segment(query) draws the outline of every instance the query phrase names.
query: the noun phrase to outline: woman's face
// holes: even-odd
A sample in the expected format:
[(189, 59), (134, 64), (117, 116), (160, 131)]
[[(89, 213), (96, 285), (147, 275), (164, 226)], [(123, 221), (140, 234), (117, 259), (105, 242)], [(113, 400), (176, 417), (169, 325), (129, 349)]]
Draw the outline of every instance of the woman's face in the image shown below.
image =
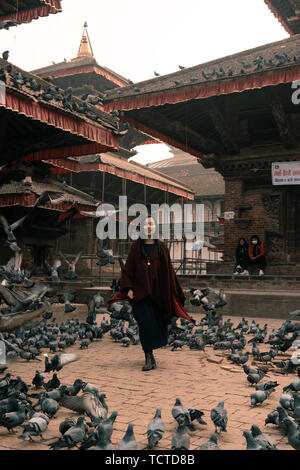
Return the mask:
[(243, 239), (240, 240), (240, 244), (242, 247), (245, 243), (245, 240)]
[(258, 241), (255, 237), (253, 240), (252, 238), (252, 243), (253, 245), (257, 245), (258, 243)]
[(145, 221), (144, 226), (144, 232), (148, 237), (149, 238), (153, 237), (154, 234), (156, 229), (156, 225), (154, 220), (152, 217), (148, 217)]

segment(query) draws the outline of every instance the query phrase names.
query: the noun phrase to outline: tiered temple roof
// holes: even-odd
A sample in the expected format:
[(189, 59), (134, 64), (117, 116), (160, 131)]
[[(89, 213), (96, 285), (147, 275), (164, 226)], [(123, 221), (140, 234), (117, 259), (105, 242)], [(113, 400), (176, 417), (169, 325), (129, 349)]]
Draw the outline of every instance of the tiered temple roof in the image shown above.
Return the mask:
[(264, 0), (267, 5), (278, 20), (289, 34), (292, 35), (300, 33), (300, 0)]
[(35, 19), (57, 13), (62, 11), (61, 0), (0, 0), (0, 22), (11, 20), (13, 20), (19, 23), (27, 23)]

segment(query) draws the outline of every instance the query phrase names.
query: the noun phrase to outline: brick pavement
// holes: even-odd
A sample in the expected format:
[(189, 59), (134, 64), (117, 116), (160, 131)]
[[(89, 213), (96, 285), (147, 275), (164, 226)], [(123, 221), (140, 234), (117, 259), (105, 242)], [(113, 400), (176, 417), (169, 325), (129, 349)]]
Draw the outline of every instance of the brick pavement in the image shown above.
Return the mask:
[[(168, 346), (155, 351), (158, 368), (147, 372), (140, 371), (145, 358), (139, 345), (126, 348), (119, 343), (115, 343), (107, 332), (103, 338), (93, 342), (87, 350), (79, 350), (79, 341), (66, 352), (78, 352), (82, 355), (79, 361), (68, 365), (57, 374), (61, 382), (71, 386), (75, 378), (79, 377), (96, 385), (101, 393), (105, 393), (110, 415), (113, 410), (118, 411), (111, 442), (116, 445), (123, 436), (129, 422), (134, 422), (134, 432), (140, 449), (144, 449), (147, 443), (146, 432), (148, 423), (153, 416), (157, 407), (162, 408), (162, 417), (166, 424), (166, 432), (156, 448), (167, 450), (171, 449), (171, 440), (177, 426), (171, 414), (176, 397), (180, 398), (185, 406), (193, 407), (204, 411), (204, 419), (208, 425), (197, 424), (194, 432), (188, 431), (191, 438), (190, 450), (197, 450), (202, 443), (208, 440), (214, 429), (210, 416), (210, 411), (219, 401), (224, 400), (228, 415), (228, 430), (219, 437), (219, 447), (223, 450), (245, 450), (245, 440), (242, 434), (244, 429), (250, 429), (252, 424), (258, 425), (262, 431), (270, 435), (280, 450), (291, 450), (283, 433), (273, 425), (264, 426), (264, 421), (268, 413), (272, 411), (278, 406), (282, 388), (298, 377), (292, 373), (286, 376), (269, 373), (267, 380), (276, 380), (281, 384), (263, 404), (253, 408), (250, 407), (250, 394), (255, 388), (248, 385), (245, 374), (239, 366), (234, 366), (235, 372), (223, 369), (222, 366), (233, 367), (222, 352), (213, 350), (212, 346), (207, 346), (205, 352), (191, 350), (185, 345), (182, 350), (172, 351)], [(15, 435), (9, 435), (6, 429), (0, 427), (0, 450), (14, 449), (23, 450), (47, 450), (50, 442), (59, 437), (58, 427), (60, 422), (68, 416), (78, 417), (78, 414), (61, 407), (56, 418), (52, 419), (42, 441), (36, 437), (35, 442), (23, 441), (17, 438), (21, 427)], [(8, 368), (13, 375), (19, 375), (30, 385), (36, 369), (43, 371), (45, 364), (35, 361), (27, 362), (19, 359)], [(68, 318), (79, 318), (82, 322), (86, 317), (85, 307), (77, 306), (77, 310), (70, 314), (62, 314), (62, 306), (54, 305), (54, 314), (58, 321)], [(260, 318), (257, 320), (261, 326), (268, 322), (268, 332), (282, 324), (282, 320), (275, 320)], [(219, 364), (208, 362), (206, 357), (214, 357), (223, 361)], [(258, 345), (262, 351), (269, 349), (269, 345)], [(193, 314), (198, 322), (203, 315)], [(236, 326), (240, 319), (234, 316), (233, 321)], [(47, 376), (52, 378), (52, 373)]]

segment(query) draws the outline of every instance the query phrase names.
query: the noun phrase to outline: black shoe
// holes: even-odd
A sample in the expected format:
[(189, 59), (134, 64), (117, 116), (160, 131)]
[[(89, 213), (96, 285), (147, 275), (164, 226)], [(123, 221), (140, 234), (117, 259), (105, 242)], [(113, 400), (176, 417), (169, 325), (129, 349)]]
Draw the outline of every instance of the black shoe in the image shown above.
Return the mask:
[(153, 350), (150, 354), (151, 358), (151, 362), (153, 367), (151, 368), (155, 369), (157, 366), (153, 353)]
[(142, 368), (143, 371), (148, 371), (153, 369), (153, 364), (151, 358), (151, 353), (149, 352), (145, 352), (145, 364)]

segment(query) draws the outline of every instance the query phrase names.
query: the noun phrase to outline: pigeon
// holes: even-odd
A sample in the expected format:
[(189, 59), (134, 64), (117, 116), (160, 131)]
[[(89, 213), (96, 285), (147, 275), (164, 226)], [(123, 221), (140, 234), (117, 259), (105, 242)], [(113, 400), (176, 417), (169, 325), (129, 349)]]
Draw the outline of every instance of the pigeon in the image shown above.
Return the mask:
[[(113, 425), (115, 421), (118, 414), (117, 411), (113, 411), (110, 417), (103, 421), (99, 424), (97, 426), (93, 433), (89, 435), (89, 437), (81, 444), (80, 449), (81, 450), (86, 450), (96, 444), (99, 438), (99, 434), (98, 431), (100, 427), (101, 433), (103, 429), (104, 431), (109, 442), (110, 442), (111, 436), (113, 432)], [(88, 425), (90, 425), (89, 422)]]
[(112, 250), (108, 249), (100, 249), (97, 254), (98, 256), (98, 260), (96, 264), (100, 266), (104, 266), (110, 263), (110, 264), (114, 264), (115, 263), (113, 255)]
[(294, 423), (295, 423), (295, 420), (291, 417), (289, 416), (287, 411), (281, 406), (277, 406), (276, 410), (278, 413), (278, 425), (286, 434), (287, 432), (286, 419)]
[(0, 426), (5, 427), (8, 431), (9, 432), (13, 431), (14, 428), (23, 424), (26, 418), (25, 406), (23, 404), (19, 404), (17, 410), (12, 412), (6, 413), (0, 416)]
[(153, 449), (159, 441), (160, 440), (161, 440), (166, 429), (165, 424), (161, 417), (161, 409), (157, 407), (156, 412), (154, 418), (148, 423), (147, 432), (148, 444), (147, 448), (149, 449)]
[(244, 430), (243, 433), (244, 438), (245, 436), (247, 446), (246, 449), (247, 450), (263, 450), (259, 444), (255, 441), (250, 431)]
[(218, 428), (220, 428), (220, 432), (224, 432), (228, 431), (226, 429), (228, 420), (226, 408), (225, 410), (224, 405), (224, 401), (220, 401), (216, 407), (211, 410), (210, 416), (215, 426), (215, 433), (218, 433)]
[(58, 402), (59, 403), (63, 396), (66, 395), (67, 387), (66, 385), (62, 385), (60, 388), (56, 389), (54, 389), (45, 393), (46, 398), (50, 398)]
[(82, 379), (76, 379), (71, 387), (67, 387), (66, 394), (72, 396), (76, 396), (79, 392), (81, 389), (83, 383)]
[(300, 450), (300, 431), (298, 426), (292, 421), (286, 418), (282, 421), (286, 427), (287, 436), (289, 444), (296, 450)]
[(131, 423), (129, 423), (126, 432), (124, 436), (120, 441), (117, 448), (119, 450), (126, 450), (130, 451), (134, 450), (138, 450), (138, 446), (137, 442), (135, 438), (133, 429), (134, 425)]
[(63, 396), (60, 402), (61, 406), (82, 414), (87, 414), (93, 423), (98, 423), (107, 418), (107, 406), (104, 400), (105, 394), (99, 395), (89, 392), (85, 392), (79, 396)]
[(277, 410), (274, 411), (268, 414), (266, 419), (265, 420), (265, 425), (269, 424), (273, 424), (278, 425), (279, 423), (279, 414)]
[(51, 398), (47, 398), (46, 394), (44, 392), (40, 397), (36, 405), (32, 406), (34, 410), (37, 406), (40, 406), (43, 413), (44, 413), (51, 418), (55, 416), (60, 407), (57, 401)]
[(56, 259), (53, 264), (53, 266), (51, 266), (46, 260), (44, 263), (49, 275), (51, 277), (53, 284), (57, 285), (60, 284), (61, 281), (59, 277), (58, 270), (61, 266), (61, 261), (58, 259)]
[(300, 390), (300, 380), (296, 381), (291, 382), (288, 386), (283, 387), (283, 391), (286, 392), (292, 391), (295, 392), (299, 392)]
[(60, 257), (64, 260), (68, 267), (67, 273), (64, 276), (65, 279), (72, 280), (77, 279), (78, 276), (77, 275), (75, 272), (75, 268), (82, 254), (82, 251), (80, 251), (76, 256), (74, 260), (72, 261), (71, 261), (64, 255), (60, 252)]
[(172, 415), (179, 425), (186, 426), (190, 426), (192, 423), (191, 417), (188, 408), (183, 406), (180, 399), (178, 398), (177, 397), (174, 405), (172, 409)]
[(8, 52), (7, 50), (2, 53), (2, 58), (7, 61), (9, 57), (9, 50)]
[(24, 425), (22, 425), (23, 429), (23, 433), (17, 438), (22, 439), (26, 439), (28, 436), (31, 441), (33, 436), (40, 436), (41, 439), (43, 439), (43, 434), (46, 430), (49, 424), (49, 419), (45, 414), (41, 413), (34, 413), (33, 415), (28, 422)]
[(250, 394), (251, 406), (253, 407), (260, 403), (262, 403), (268, 398), (270, 394), (274, 392), (275, 391), (273, 388), (268, 390), (262, 391), (263, 390), (258, 390)]
[(45, 375), (41, 373), (37, 370), (35, 375), (32, 381), (32, 383), (35, 387), (37, 390), (37, 388), (41, 388), (44, 382), (45, 376)]
[(293, 405), (293, 414), (295, 418), (299, 420), (300, 418), (300, 398), (298, 394), (297, 393), (293, 393), (293, 397), (294, 401)]
[(82, 384), (82, 388), (83, 392), (88, 392), (95, 393), (95, 394), (99, 393), (98, 387), (90, 383), (87, 383), (83, 382)]
[(81, 356), (77, 354), (71, 353), (65, 353), (57, 354), (51, 358), (51, 362), (49, 359), (48, 354), (44, 353), (45, 361), (45, 372), (58, 371), (60, 371), (64, 366), (68, 364), (76, 361), (80, 359)]
[(59, 427), (59, 431), (62, 435), (70, 429), (71, 427), (76, 425), (76, 421), (72, 418), (66, 418), (65, 420), (60, 423)]
[(217, 436), (216, 434), (212, 434), (209, 440), (201, 445), (199, 449), (200, 450), (220, 450), (218, 446), (217, 440)]
[(171, 449), (174, 450), (189, 450), (190, 444), (190, 438), (187, 432), (186, 431), (185, 426), (179, 424), (177, 429), (175, 433), (172, 438)]
[(271, 438), (265, 434), (261, 432), (260, 428), (256, 425), (252, 425), (251, 430), (251, 432), (255, 442), (263, 449), (261, 450), (277, 450), (277, 448)]
[(45, 383), (43, 383), (43, 385), (46, 391), (51, 391), (51, 390), (59, 388), (60, 384), (60, 380), (58, 378), (56, 373), (54, 373), (52, 379)]
[(264, 382), (256, 386), (256, 390), (268, 390), (274, 388), (275, 388), (280, 385), (276, 382), (274, 381), (270, 381), (268, 382)]
[(293, 410), (293, 397), (291, 394), (287, 393), (283, 393), (280, 397), (279, 401), (281, 406), (286, 410)]
[(108, 437), (104, 427), (101, 423), (97, 427), (97, 439), (96, 444), (94, 450), (114, 450), (114, 447)]
[(84, 416), (80, 416), (77, 420), (76, 424), (68, 429), (62, 436), (60, 439), (50, 444), (49, 445), (50, 449), (54, 450), (58, 450), (66, 447), (69, 449), (74, 447), (85, 440), (88, 429), (88, 427), (84, 421)]
[(60, 303), (64, 303), (65, 305), (65, 310), (64, 308), (65, 313), (69, 313), (74, 311), (77, 308), (72, 305), (71, 304), (72, 301), (74, 301), (74, 296), (72, 293), (68, 293), (66, 292), (60, 295), (59, 294), (59, 299)]
[(251, 385), (255, 385), (256, 384), (265, 377), (266, 373), (260, 370), (259, 370), (257, 374), (251, 373), (253, 374), (248, 374), (247, 377), (248, 383), (249, 381)]

